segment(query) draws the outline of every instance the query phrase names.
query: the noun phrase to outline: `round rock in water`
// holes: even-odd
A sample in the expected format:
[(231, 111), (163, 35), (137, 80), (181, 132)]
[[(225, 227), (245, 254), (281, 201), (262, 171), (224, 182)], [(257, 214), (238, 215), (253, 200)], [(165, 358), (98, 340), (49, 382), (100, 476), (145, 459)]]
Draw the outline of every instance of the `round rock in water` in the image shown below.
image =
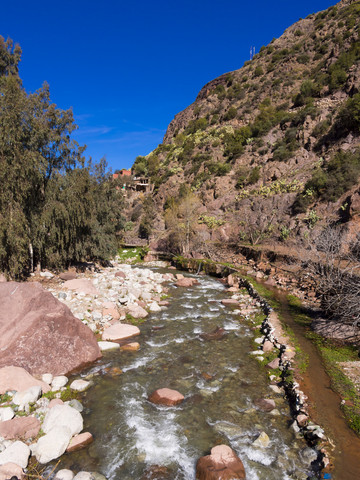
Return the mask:
[(149, 396), (149, 401), (155, 404), (170, 406), (174, 406), (180, 404), (184, 400), (184, 396), (176, 390), (172, 390), (167, 388), (163, 388), (155, 391)]
[(196, 470), (196, 479), (201, 480), (245, 480), (246, 476), (244, 467), (242, 462), (240, 459), (231, 448), (225, 445), (219, 445), (211, 449), (211, 454), (200, 458), (197, 463)]
[(74, 476), (74, 473), (70, 470), (66, 469), (62, 469), (57, 472), (54, 478), (54, 480), (73, 480)]

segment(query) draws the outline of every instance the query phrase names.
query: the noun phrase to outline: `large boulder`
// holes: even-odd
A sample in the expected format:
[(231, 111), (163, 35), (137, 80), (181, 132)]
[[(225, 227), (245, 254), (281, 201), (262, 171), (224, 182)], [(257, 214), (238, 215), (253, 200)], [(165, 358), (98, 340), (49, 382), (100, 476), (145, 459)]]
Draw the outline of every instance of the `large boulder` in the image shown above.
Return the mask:
[(219, 445), (211, 449), (211, 454), (200, 458), (197, 463), (196, 470), (196, 479), (201, 480), (233, 480), (237, 479), (244, 480), (246, 476), (243, 464), (240, 459), (231, 448), (225, 445)]
[(74, 317), (69, 308), (54, 297), (51, 293), (44, 290), (38, 282), (26, 283), (7, 282), (0, 284), (0, 367), (11, 365), (23, 367), (33, 374), (51, 373), (55, 375), (68, 373), (96, 360), (102, 356), (96, 340), (91, 330), (78, 319)]
[(33, 447), (33, 451), (39, 463), (44, 464), (49, 462), (61, 456), (65, 452), (68, 445), (70, 441), (72, 436), (71, 432), (69, 428), (65, 426), (56, 426), (48, 433), (39, 439), (37, 443)]
[(71, 436), (80, 433), (83, 428), (83, 420), (81, 414), (74, 408), (68, 405), (64, 404), (65, 405), (56, 405), (48, 411), (46, 415), (43, 423), (42, 428), (45, 433), (49, 433), (52, 429), (59, 426), (63, 426), (69, 428)]

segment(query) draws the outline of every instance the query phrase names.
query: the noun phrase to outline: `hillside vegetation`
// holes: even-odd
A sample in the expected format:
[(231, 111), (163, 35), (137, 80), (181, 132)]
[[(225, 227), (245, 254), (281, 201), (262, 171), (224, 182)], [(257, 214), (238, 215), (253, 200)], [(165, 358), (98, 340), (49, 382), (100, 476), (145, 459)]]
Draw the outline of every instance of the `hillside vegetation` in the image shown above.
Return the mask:
[[(288, 28), (281, 37), (262, 47), (257, 55), (240, 69), (220, 76), (203, 87), (194, 103), (177, 115), (168, 127), (163, 143), (147, 156), (137, 158), (133, 167), (134, 174), (149, 176), (156, 187), (153, 195), (129, 199), (129, 219), (135, 225), (133, 235), (140, 226), (140, 236), (151, 238), (154, 245), (176, 251), (206, 253), (214, 242), (245, 243), (281, 242), (286, 244), (303, 245), (313, 233), (329, 223), (345, 225), (344, 233), (353, 241), (359, 226), (360, 200), (359, 186), (360, 164), (360, 2), (346, 0), (322, 12), (310, 15)], [(176, 216), (177, 230), (168, 218)]]

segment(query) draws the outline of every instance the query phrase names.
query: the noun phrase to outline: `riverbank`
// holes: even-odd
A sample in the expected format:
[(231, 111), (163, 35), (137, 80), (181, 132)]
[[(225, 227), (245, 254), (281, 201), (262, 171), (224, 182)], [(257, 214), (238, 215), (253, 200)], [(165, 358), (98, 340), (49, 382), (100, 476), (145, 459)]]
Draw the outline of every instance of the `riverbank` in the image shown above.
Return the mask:
[[(239, 260), (239, 269), (233, 264), (200, 259), (185, 259), (181, 257), (176, 257), (175, 262), (178, 266), (194, 272), (202, 269), (206, 272), (217, 276), (233, 274), (248, 278), (262, 297), (266, 299), (274, 309), (280, 313), (280, 318), (292, 345), (297, 353), (293, 367), (296, 380), (311, 397), (318, 397), (317, 408), (323, 415), (316, 415), (314, 408), (314, 398), (309, 399), (309, 404), (311, 415), (314, 419), (324, 417), (327, 421), (335, 411), (336, 419), (336, 428), (330, 428), (330, 437), (324, 444), (325, 463), (329, 472), (333, 470), (332, 461), (336, 458), (337, 467), (334, 478), (342, 479), (344, 470), (348, 469), (354, 474), (354, 478), (360, 475), (360, 466), (355, 460), (353, 445), (360, 447), (359, 437), (347, 430), (344, 418), (345, 412), (347, 422), (354, 430), (358, 430), (359, 408), (359, 387), (355, 388), (354, 381), (359, 371), (359, 363), (357, 359), (357, 350), (350, 347), (342, 347), (311, 332), (311, 325), (313, 321), (312, 308), (318, 309), (318, 303), (313, 295), (307, 296), (307, 300), (304, 305), (294, 296), (288, 293), (296, 293), (299, 279), (292, 279), (290, 275), (278, 283), (273, 280), (274, 266), (263, 262), (259, 268), (255, 261)], [(305, 337), (306, 346), (296, 340), (299, 335)], [(286, 315), (291, 315), (286, 319), (281, 311), (285, 304)], [(326, 394), (330, 386), (336, 393), (330, 395)], [(316, 366), (309, 364), (309, 354), (310, 349), (312, 360)], [(277, 292), (284, 299), (279, 303)], [(321, 402), (320, 399), (322, 390), (325, 394)], [(317, 388), (317, 379), (323, 390)], [(329, 412), (322, 407), (328, 404)], [(326, 375), (324, 370), (323, 363), (326, 367)], [(315, 352), (318, 347), (320, 352)], [(318, 370), (318, 376), (314, 370)], [(300, 331), (299, 327), (305, 331)]]

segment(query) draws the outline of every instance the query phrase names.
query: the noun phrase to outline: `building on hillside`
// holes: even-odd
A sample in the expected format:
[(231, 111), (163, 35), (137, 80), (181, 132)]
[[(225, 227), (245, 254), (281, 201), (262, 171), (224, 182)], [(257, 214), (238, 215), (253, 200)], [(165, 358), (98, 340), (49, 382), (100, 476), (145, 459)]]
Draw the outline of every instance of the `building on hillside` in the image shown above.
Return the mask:
[(122, 190), (136, 192), (152, 193), (154, 186), (150, 181), (149, 177), (142, 177), (134, 176), (131, 171), (132, 170), (122, 169), (113, 174), (113, 179), (125, 179), (126, 176), (127, 181), (122, 184)]

